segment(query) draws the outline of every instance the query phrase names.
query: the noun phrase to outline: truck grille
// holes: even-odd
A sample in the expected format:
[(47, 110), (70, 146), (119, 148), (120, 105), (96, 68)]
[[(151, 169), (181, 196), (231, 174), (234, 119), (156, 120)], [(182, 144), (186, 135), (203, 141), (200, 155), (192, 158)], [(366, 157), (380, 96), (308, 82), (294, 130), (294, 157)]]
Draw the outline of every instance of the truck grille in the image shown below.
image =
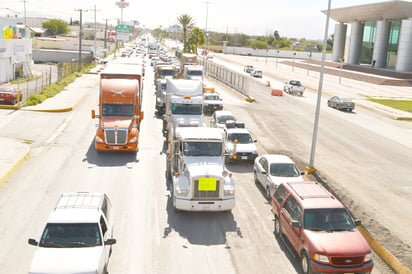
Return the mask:
[(219, 198), (220, 188), (220, 182), (218, 179), (216, 182), (216, 188), (214, 191), (210, 190), (204, 191), (206, 190), (199, 190), (199, 180), (195, 180), (194, 183), (194, 192), (193, 199), (199, 200), (210, 199), (214, 199)]
[(332, 257), (331, 260), (333, 265), (340, 266), (350, 266), (359, 265), (363, 263), (363, 256), (359, 256), (361, 257)]
[(105, 129), (105, 134), (106, 144), (111, 145), (123, 145), (127, 143), (128, 130), (126, 129), (111, 128), (109, 129)]

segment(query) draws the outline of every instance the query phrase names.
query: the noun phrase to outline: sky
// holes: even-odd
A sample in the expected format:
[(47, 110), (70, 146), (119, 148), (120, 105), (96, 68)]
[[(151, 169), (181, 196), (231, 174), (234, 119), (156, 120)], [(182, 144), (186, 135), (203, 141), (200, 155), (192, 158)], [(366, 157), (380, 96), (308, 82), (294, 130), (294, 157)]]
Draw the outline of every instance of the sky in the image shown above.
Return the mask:
[[(80, 19), (80, 9), (83, 10), (82, 19), (84, 23), (96, 21), (102, 23), (107, 22), (111, 25), (117, 25), (117, 20), (130, 21), (138, 21), (141, 26), (152, 28), (165, 28), (170, 25), (177, 24), (177, 18), (183, 14), (188, 14), (193, 18), (197, 27), (211, 31), (227, 33), (242, 33), (250, 35), (272, 35), (277, 30), (281, 37), (316, 40), (323, 40), (325, 34), (326, 16), (320, 11), (328, 9), (329, 0), (227, 0), (180, 0), (176, 1), (166, 0), (124, 0), (129, 6), (122, 9), (115, 4), (122, 0), (6, 0), (0, 0), (0, 16), (16, 16), (24, 18), (24, 13), (28, 17), (44, 17), (54, 19), (61, 19), (67, 21)], [(331, 9), (374, 3), (392, 1), (394, 0), (331, 0)], [(333, 34), (335, 22), (331, 19), (329, 23), (328, 34)]]

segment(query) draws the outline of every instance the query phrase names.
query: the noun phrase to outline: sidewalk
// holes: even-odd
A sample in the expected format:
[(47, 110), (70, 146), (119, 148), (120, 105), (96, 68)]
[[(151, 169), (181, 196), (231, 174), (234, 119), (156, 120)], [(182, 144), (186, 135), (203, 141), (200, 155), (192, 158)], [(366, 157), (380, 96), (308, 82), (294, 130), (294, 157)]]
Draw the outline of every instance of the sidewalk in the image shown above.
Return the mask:
[[(43, 103), (33, 106), (22, 107), (19, 111), (59, 112), (65, 112), (72, 111), (75, 106), (90, 92), (90, 88), (97, 88), (98, 83), (97, 81), (95, 86), (89, 84), (92, 82), (90, 80), (91, 75), (96, 75), (100, 69), (98, 65), (95, 69), (89, 72), (90, 76), (86, 75), (77, 79), (72, 83), (67, 86), (64, 90), (55, 96), (44, 101)], [(5, 183), (20, 166), (23, 162), (29, 158), (30, 152), (30, 146), (18, 141), (0, 136), (0, 150), (2, 152), (0, 156), (0, 187)]]

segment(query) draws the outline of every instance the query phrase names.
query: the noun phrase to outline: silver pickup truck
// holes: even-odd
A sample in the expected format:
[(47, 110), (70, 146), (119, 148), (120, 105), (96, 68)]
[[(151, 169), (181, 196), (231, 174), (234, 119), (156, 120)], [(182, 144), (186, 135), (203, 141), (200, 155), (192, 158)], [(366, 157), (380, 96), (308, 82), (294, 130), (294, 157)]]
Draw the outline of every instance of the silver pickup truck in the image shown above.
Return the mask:
[(283, 88), (284, 92), (291, 94), (297, 94), (300, 96), (302, 96), (304, 92), (305, 88), (301, 85), (300, 81), (296, 80), (289, 80), (284, 83), (284, 87)]

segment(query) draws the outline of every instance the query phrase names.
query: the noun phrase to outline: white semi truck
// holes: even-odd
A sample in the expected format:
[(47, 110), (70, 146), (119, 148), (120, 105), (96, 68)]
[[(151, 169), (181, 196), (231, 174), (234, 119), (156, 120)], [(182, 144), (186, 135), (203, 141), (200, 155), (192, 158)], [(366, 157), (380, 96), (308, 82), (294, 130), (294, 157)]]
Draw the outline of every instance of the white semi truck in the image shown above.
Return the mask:
[(235, 182), (232, 174), (228, 172), (224, 164), (224, 153), (225, 135), (222, 129), (205, 127), (181, 127), (176, 129), (175, 138), (169, 142), (166, 164), (166, 177), (172, 181), (171, 196), (173, 202), (173, 206), (176, 210), (191, 211), (229, 211), (233, 209), (235, 205)]
[(163, 118), (163, 132), (166, 137), (173, 139), (174, 132), (177, 127), (195, 127), (204, 126), (203, 119), (203, 86), (201, 81), (194, 80), (174, 79), (167, 79), (166, 90), (166, 103), (165, 105), (166, 109)]

